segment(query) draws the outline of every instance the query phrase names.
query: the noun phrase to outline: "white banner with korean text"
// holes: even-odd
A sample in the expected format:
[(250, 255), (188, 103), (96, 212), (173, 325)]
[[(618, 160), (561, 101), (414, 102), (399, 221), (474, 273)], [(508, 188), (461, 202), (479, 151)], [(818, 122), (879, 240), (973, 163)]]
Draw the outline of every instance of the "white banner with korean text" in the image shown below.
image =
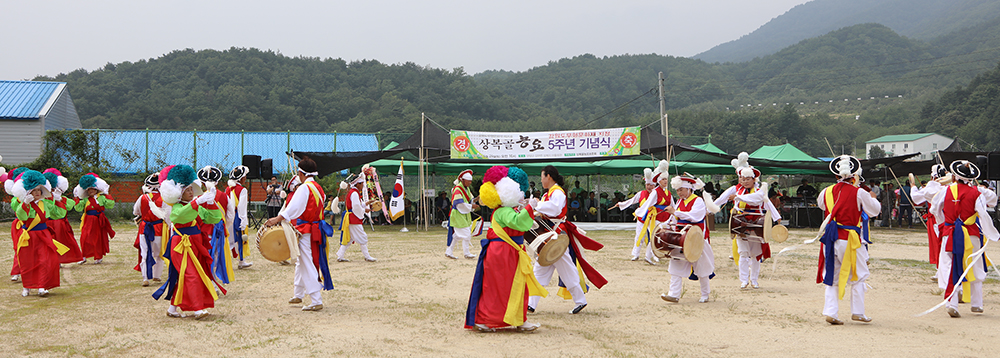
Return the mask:
[(634, 156), (640, 154), (640, 127), (625, 127), (588, 130), (543, 132), (483, 132), (451, 130), (451, 159), (494, 160), (545, 159)]

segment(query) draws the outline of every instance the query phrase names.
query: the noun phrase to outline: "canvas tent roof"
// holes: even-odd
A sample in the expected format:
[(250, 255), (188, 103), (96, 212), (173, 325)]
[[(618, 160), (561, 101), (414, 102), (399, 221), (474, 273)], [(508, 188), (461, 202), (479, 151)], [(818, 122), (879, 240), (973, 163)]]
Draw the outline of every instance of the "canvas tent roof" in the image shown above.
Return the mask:
[(792, 161), (815, 162), (819, 162), (822, 161), (809, 155), (790, 144), (786, 143), (786, 144), (775, 146), (763, 146), (752, 153), (748, 154), (750, 158), (771, 160), (776, 161)]
[(714, 153), (723, 154), (727, 154), (727, 153), (711, 143), (704, 143), (706, 144), (695, 145), (691, 145), (694, 147), (706, 151)]

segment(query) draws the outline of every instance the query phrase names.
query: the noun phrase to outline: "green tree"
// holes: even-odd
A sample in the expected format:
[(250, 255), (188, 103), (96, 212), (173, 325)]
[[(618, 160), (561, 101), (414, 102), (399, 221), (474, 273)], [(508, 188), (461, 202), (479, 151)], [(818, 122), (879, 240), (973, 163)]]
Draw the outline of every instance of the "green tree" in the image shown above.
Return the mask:
[(869, 150), (867, 155), (867, 159), (878, 159), (887, 157), (887, 153), (878, 146), (872, 146)]

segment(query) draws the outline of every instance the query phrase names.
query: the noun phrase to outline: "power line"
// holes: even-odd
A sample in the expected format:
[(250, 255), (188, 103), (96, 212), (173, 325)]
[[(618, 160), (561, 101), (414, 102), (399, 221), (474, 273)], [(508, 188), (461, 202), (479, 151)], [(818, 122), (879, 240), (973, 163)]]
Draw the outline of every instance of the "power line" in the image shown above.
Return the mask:
[(604, 114), (595, 118), (584, 124), (577, 129), (583, 129), (595, 122), (625, 107), (639, 99), (648, 95), (653, 92), (657, 90), (657, 87), (654, 87), (642, 94), (632, 99)]

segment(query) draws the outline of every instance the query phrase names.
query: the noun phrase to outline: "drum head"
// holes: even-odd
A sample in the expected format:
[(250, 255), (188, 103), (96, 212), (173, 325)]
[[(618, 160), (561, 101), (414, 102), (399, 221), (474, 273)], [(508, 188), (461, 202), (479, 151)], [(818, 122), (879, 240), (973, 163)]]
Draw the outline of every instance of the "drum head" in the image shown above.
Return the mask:
[(544, 244), (546, 240), (556, 235), (556, 233), (552, 232), (546, 232), (539, 234), (527, 245), (526, 245), (528, 253), (537, 258), (539, 249)]
[(771, 230), (771, 238), (774, 242), (781, 243), (785, 242), (788, 238), (788, 229), (783, 225), (779, 224), (772, 227)]
[(691, 225), (685, 234), (683, 248), (685, 259), (690, 262), (695, 262), (699, 259), (703, 252), (705, 242), (704, 237), (704, 233), (700, 227)]
[(290, 259), (290, 251), (287, 240), (281, 226), (275, 226), (264, 230), (258, 238), (258, 248), (262, 256), (272, 262), (279, 262)]
[(772, 232), (773, 222), (770, 213), (766, 212), (763, 216), (764, 221), (763, 230), (763, 237), (765, 242), (772, 241)]
[[(544, 266), (548, 266), (555, 263), (566, 253), (566, 249), (569, 248), (569, 236), (565, 234), (557, 235), (554, 233), (551, 234), (538, 249), (538, 264)], [(542, 237), (540, 237), (534, 241), (537, 242), (543, 242)]]
[(728, 222), (728, 227), (731, 239), (735, 239), (737, 237), (737, 233), (733, 231), (733, 222), (735, 214), (731, 213), (730, 214)]

